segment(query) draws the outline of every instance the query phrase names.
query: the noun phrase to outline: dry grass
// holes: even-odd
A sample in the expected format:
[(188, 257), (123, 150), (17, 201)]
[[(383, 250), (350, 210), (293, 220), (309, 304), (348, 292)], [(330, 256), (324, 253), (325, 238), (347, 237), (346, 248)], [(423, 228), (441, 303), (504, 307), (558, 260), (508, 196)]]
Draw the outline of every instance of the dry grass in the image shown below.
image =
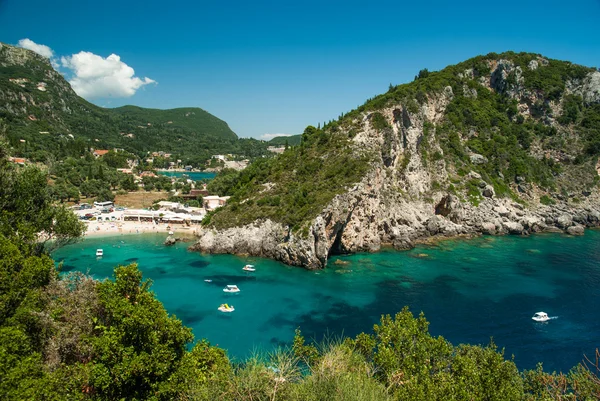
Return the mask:
[(168, 197), (168, 194), (165, 192), (155, 192), (138, 191), (134, 192), (130, 192), (125, 195), (115, 195), (115, 205), (122, 206), (130, 208), (146, 208), (152, 205), (154, 200), (164, 199), (165, 201)]

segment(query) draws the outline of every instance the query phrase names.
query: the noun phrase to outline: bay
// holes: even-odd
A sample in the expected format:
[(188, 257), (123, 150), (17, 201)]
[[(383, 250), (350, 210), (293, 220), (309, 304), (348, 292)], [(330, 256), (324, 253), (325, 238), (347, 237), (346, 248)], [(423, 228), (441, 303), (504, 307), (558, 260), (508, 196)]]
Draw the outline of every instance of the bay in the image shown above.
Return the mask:
[(192, 181), (208, 180), (212, 180), (217, 174), (213, 172), (190, 172), (168, 171), (158, 171), (158, 175), (159, 174), (169, 177), (174, 177), (179, 178), (185, 175), (189, 177)]
[[(353, 336), (363, 331), (370, 333), (382, 314), (394, 314), (407, 304), (414, 314), (424, 311), (433, 335), (441, 335), (453, 343), (489, 344), (491, 338), (509, 359), (513, 355), (519, 369), (529, 369), (543, 361), (545, 371), (559, 370), (566, 371), (582, 360), (585, 354), (592, 356), (600, 340), (600, 232), (591, 229), (582, 237), (548, 234), (525, 237), (482, 237), (471, 240), (445, 241), (433, 246), (422, 246), (406, 252), (387, 250), (371, 254), (358, 254), (331, 258), (327, 269), (317, 272), (291, 267), (266, 259), (225, 255), (204, 255), (186, 250), (189, 244), (179, 243), (172, 247), (165, 247), (163, 234), (131, 235), (90, 238), (57, 250), (53, 256), (65, 272), (76, 270), (89, 273), (100, 279), (111, 277), (113, 268), (120, 264), (138, 263), (145, 277), (153, 281), (152, 289), (168, 311), (192, 328), (197, 339), (204, 338), (226, 349), (232, 358), (242, 360), (257, 350), (267, 351), (290, 344), (296, 328), (300, 328), (305, 338), (319, 341), (324, 337)], [(544, 323), (533, 322), (530, 317), (537, 311), (544, 311), (556, 318)], [(234, 305), (235, 313), (221, 313), (216, 309), (222, 302)], [(227, 284), (236, 284), (242, 290), (235, 295), (221, 291)], [(242, 267), (248, 263), (256, 265), (256, 273), (243, 272)], [(105, 257), (98, 259), (94, 256), (96, 248), (103, 248)]]

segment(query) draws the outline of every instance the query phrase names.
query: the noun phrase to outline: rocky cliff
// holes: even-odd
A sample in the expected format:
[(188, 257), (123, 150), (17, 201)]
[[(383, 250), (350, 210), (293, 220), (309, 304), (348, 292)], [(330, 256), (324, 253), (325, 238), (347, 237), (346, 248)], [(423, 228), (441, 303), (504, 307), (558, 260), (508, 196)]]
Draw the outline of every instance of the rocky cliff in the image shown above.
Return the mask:
[[(476, 58), (436, 73), (427, 73), (410, 84), (393, 88), (323, 130), (329, 135), (347, 138), (346, 149), (370, 155), (369, 167), (355, 184), (343, 186), (301, 229), (273, 215), (241, 226), (210, 225), (199, 231), (198, 242), (191, 248), (202, 252), (247, 254), (272, 258), (288, 264), (310, 268), (324, 268), (331, 254), (374, 251), (385, 245), (406, 250), (421, 241), (458, 235), (501, 234), (525, 235), (536, 232), (553, 231), (582, 235), (585, 228), (600, 225), (600, 198), (597, 167), (600, 129), (600, 72), (536, 55), (509, 53)], [(244, 191), (232, 207), (239, 213), (248, 202), (260, 202), (262, 191)], [(281, 184), (276, 173), (263, 179), (271, 188)], [(231, 215), (231, 211), (223, 210), (217, 214)]]

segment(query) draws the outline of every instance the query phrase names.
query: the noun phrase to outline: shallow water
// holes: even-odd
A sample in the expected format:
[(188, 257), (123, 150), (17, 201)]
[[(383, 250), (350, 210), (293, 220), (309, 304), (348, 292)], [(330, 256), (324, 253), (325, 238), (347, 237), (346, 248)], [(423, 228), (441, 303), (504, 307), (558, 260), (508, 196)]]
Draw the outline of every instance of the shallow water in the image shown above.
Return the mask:
[(212, 180), (217, 174), (213, 172), (186, 172), (164, 171), (159, 171), (158, 173), (165, 176), (170, 177), (174, 177), (179, 178), (183, 176), (183, 175), (187, 175), (190, 179), (195, 181), (206, 180)]
[[(172, 247), (164, 247), (164, 234), (94, 238), (60, 249), (53, 254), (55, 260), (64, 262), (63, 271), (80, 270), (99, 278), (112, 277), (113, 266), (137, 262), (145, 277), (153, 280), (153, 290), (168, 310), (193, 329), (196, 338), (204, 338), (227, 349), (231, 356), (240, 360), (255, 350), (289, 344), (298, 326), (306, 338), (319, 340), (325, 335), (355, 335), (363, 331), (370, 332), (382, 314), (394, 314), (407, 304), (416, 315), (422, 310), (430, 323), (431, 334), (444, 336), (453, 343), (488, 344), (491, 338), (509, 357), (513, 355), (519, 368), (534, 368), (537, 362), (543, 362), (545, 370), (567, 370), (582, 360), (584, 354), (592, 356), (600, 341), (600, 231), (587, 231), (584, 237), (573, 237), (554, 234), (519, 237), (484, 237), (467, 241), (447, 241), (435, 246), (421, 247), (405, 252), (386, 250), (373, 254), (360, 254), (333, 258), (326, 270), (315, 272), (289, 267), (270, 260), (223, 255), (203, 255), (185, 250), (188, 244), (180, 243)], [(557, 318), (544, 323), (535, 323), (530, 317), (539, 310)], [(221, 290), (228, 284), (237, 284), (242, 292), (228, 295)], [(222, 313), (216, 310), (222, 302), (234, 305), (235, 313)], [(249, 274), (241, 269), (247, 262), (256, 265), (257, 271)], [(95, 256), (96, 248), (103, 248), (105, 256), (98, 260)]]

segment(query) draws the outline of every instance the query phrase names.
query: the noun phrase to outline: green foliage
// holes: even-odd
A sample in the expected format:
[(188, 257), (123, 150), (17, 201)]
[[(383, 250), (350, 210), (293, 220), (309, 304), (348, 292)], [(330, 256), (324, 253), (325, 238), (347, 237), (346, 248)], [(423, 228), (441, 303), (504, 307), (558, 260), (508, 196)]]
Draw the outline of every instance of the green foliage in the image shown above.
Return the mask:
[(374, 112), (370, 117), (372, 126), (377, 130), (382, 130), (389, 127), (389, 123), (388, 122), (382, 114), (378, 112)]
[(135, 264), (115, 269), (115, 280), (102, 282), (98, 286), (98, 293), (101, 310), (96, 324), (98, 333), (93, 342), (94, 353), (98, 355), (90, 372), (90, 384), (101, 397), (112, 399), (131, 398), (146, 399), (158, 391), (160, 383), (169, 379), (176, 371), (185, 353), (185, 345), (192, 340), (191, 330), (182, 326), (181, 321), (168, 316), (162, 305), (148, 290), (150, 285), (150, 281), (142, 281), (141, 273)]
[[(374, 326), (374, 335), (361, 334), (354, 339), (348, 339), (338, 346), (328, 347), (310, 364), (311, 375), (301, 383), (301, 388), (310, 385), (313, 392), (324, 395), (313, 399), (328, 399), (338, 393), (345, 393), (346, 388), (354, 389), (353, 394), (359, 394), (366, 399), (431, 400), (522, 400), (524, 395), (523, 379), (513, 362), (505, 360), (502, 352), (498, 352), (492, 343), (487, 347), (467, 345), (454, 346), (441, 337), (432, 337), (428, 331), (428, 323), (422, 314), (416, 319), (406, 307), (394, 317), (382, 316), (380, 324)], [(342, 378), (354, 383), (348, 386)], [(348, 394), (349, 399), (359, 399)], [(589, 379), (585, 382), (591, 384)]]
[(286, 144), (289, 146), (296, 146), (300, 144), (302, 136), (299, 134), (300, 135), (284, 136), (280, 136), (273, 138), (272, 139), (268, 141), (268, 145), (271, 146), (285, 146)]
[(316, 216), (334, 196), (360, 180), (368, 168), (369, 156), (354, 148), (345, 136), (310, 126), (302, 134), (302, 143), (298, 146), (290, 148), (276, 158), (270, 159), (259, 159), (244, 170), (239, 172), (225, 170), (208, 185), (209, 192), (232, 196), (225, 207), (219, 208), (206, 222), (218, 228), (247, 224), (260, 219), (270, 219), (284, 224), (295, 230), (300, 230), (303, 224)]
[(551, 206), (557, 203), (555, 201), (547, 195), (544, 195), (540, 197), (540, 203), (544, 205)]
[(583, 99), (579, 96), (573, 95), (569, 95), (564, 97), (563, 104), (563, 110), (561, 116), (557, 119), (560, 124), (566, 125), (576, 123), (583, 108)]
[(472, 179), (474, 180), (469, 180), (466, 185), (467, 191), (467, 196), (470, 203), (474, 206), (478, 206), (481, 201), (482, 197), (478, 186), (479, 182), (480, 181)]
[[(35, 167), (26, 167), (22, 169), (16, 170), (4, 159), (0, 159), (0, 211), (0, 234), (23, 247), (32, 248), (37, 247), (52, 239), (55, 245), (59, 245), (81, 236), (85, 227), (73, 213), (61, 206), (54, 206), (47, 188), (47, 176)], [(42, 232), (46, 233), (42, 238), (38, 238), (38, 234)]]

